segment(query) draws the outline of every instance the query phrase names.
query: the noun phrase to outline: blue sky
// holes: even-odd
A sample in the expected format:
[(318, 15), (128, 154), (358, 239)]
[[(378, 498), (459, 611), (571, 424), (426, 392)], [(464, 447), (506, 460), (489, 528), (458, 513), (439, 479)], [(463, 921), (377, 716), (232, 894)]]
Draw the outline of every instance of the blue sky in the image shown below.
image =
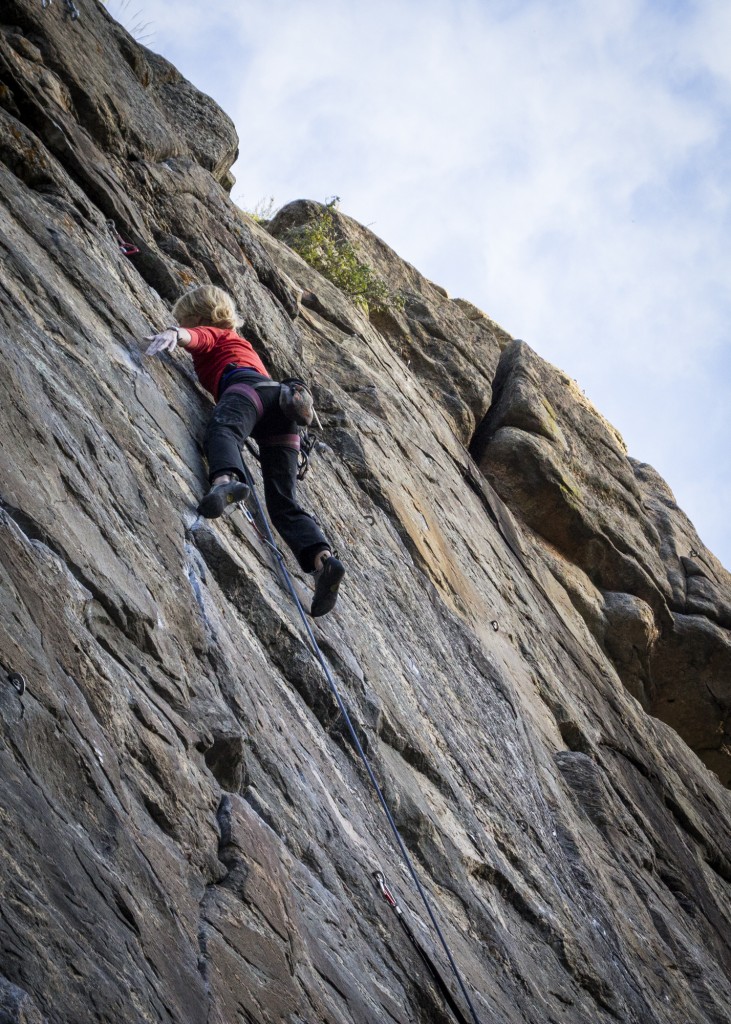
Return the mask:
[(706, 544), (731, 569), (731, 422), (730, 263), (731, 207), (731, 5), (724, 0), (648, 2), (616, 0), (606, 6), (583, 0), (370, 0), (369, 4), (331, 0), (175, 0), (109, 0), (108, 7), (127, 27), (149, 21), (147, 45), (163, 54), (232, 116), (242, 141), (233, 198), (248, 209), (272, 196), (278, 205), (299, 197), (323, 199), (337, 193), (344, 211), (369, 226), (401, 255), (455, 296), (467, 298), (578, 381), (599, 410), (621, 431), (633, 457), (650, 463), (663, 475)]

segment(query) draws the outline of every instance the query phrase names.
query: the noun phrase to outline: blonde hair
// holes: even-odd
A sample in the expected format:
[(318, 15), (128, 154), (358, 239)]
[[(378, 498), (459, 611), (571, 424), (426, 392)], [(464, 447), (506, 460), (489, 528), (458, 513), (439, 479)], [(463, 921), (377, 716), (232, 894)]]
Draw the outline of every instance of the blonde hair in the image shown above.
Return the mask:
[(172, 312), (181, 326), (186, 319), (193, 327), (193, 320), (198, 325), (206, 325), (234, 330), (237, 325), (238, 318), (233, 300), (223, 289), (212, 285), (204, 285), (192, 289), (182, 295), (173, 306)]

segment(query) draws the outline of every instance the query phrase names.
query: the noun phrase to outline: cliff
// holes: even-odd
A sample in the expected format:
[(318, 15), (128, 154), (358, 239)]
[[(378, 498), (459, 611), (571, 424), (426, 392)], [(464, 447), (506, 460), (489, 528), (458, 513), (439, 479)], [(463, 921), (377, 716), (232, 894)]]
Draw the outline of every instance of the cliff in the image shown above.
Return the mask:
[[(363, 227), (335, 212), (336, 228), (404, 301), (371, 317), (311, 268), (282, 240), (317, 207), (291, 203), (265, 230), (228, 199), (237, 141), (231, 121), (164, 60), (139, 46), (93, 1), (72, 21), (62, 1), (7, 0), (0, 19), (1, 472), (0, 705), (0, 1021), (30, 1024), (292, 1022), (445, 1024), (454, 1017), (372, 881), (383, 870), (417, 936), (462, 1001), (272, 557), (241, 512), (210, 525), (195, 518), (206, 475), (199, 442), (210, 405), (184, 355), (143, 360), (141, 338), (169, 321), (169, 303), (193, 281), (219, 283), (237, 298), (247, 332), (277, 376), (296, 371), (312, 383), (323, 430), (301, 497), (321, 518), (349, 569), (338, 609), (313, 627), (484, 1024), (724, 1024), (731, 1004), (731, 729), (731, 577), (704, 546), (655, 471), (629, 457), (620, 437), (563, 374), (468, 303), (451, 299)], [(301, 594), (312, 585), (286, 557)], [(125, 256), (118, 236), (140, 250)]]

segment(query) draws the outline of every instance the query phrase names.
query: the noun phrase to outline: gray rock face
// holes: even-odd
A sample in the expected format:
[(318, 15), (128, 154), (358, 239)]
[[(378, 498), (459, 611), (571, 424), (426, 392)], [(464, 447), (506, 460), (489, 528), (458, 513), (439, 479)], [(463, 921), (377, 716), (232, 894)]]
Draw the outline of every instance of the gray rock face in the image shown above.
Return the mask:
[[(214, 281), (234, 293), (249, 332), (276, 375), (297, 370), (312, 381), (323, 426), (316, 467), (301, 488), (348, 563), (348, 578), (338, 610), (313, 626), (483, 1022), (723, 1024), (731, 1004), (731, 798), (693, 749), (727, 781), (729, 582), (651, 468), (629, 461), (617, 436), (568, 381), (467, 303), (452, 301), (360, 226), (342, 216), (339, 228), (406, 298), (403, 312), (371, 321), (275, 237), (247, 220), (226, 196), (236, 139), (228, 117), (90, 3), (73, 23), (61, 5), (9, 0), (0, 31), (0, 341), (4, 371), (0, 379), (0, 1022), (216, 1024), (446, 1022), (453, 1016), (373, 884), (372, 871), (383, 869), (415, 932), (462, 1001), (272, 559), (241, 511), (211, 526), (193, 512), (206, 478), (198, 442), (210, 407), (184, 355), (143, 361), (139, 339), (170, 318), (168, 301), (192, 281)], [(142, 250), (124, 257), (115, 232)], [(302, 595), (312, 586), (287, 559)], [(13, 671), (26, 679), (22, 696), (6, 676)], [(303, 289), (316, 299), (298, 308)]]

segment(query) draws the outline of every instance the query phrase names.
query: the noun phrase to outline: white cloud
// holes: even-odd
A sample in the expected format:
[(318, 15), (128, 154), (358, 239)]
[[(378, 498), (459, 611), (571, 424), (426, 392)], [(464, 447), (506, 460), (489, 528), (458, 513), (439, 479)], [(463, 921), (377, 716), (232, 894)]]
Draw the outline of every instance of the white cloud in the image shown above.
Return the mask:
[(366, 5), (336, 0), (250, 0), (246, 3), (136, 0), (156, 29), (156, 46), (233, 116), (242, 139), (235, 196), (251, 207), (261, 198), (342, 195), (344, 210), (371, 227), (405, 258), (454, 293), (468, 298), (573, 376), (626, 437), (633, 455), (656, 466), (715, 552), (731, 567), (731, 528), (717, 512), (717, 496), (731, 479), (728, 339), (731, 124), (731, 7), (719, 1), (665, 4), (643, 0), (484, 3), (480, 0), (377, 0)]

